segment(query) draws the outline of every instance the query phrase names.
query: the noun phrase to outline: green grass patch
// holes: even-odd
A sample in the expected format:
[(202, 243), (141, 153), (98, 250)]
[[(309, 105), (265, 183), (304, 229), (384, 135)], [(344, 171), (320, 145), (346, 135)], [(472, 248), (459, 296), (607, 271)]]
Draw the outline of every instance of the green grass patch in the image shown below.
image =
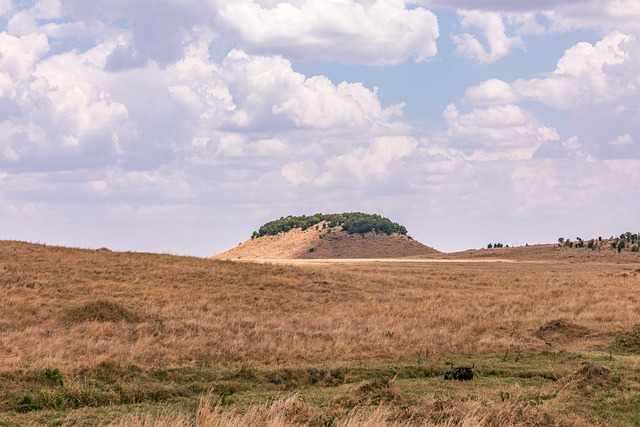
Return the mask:
[(94, 425), (99, 422), (117, 420), (135, 413), (156, 413), (160, 410), (194, 415), (200, 397), (210, 392), (213, 404), (244, 410), (256, 404), (264, 404), (294, 394), (326, 414), (327, 419), (338, 418), (353, 408), (389, 405), (407, 413), (419, 411), (427, 405), (433, 412), (441, 407), (451, 411), (458, 405), (475, 402), (485, 406), (513, 404), (537, 410), (553, 410), (594, 424), (639, 425), (637, 409), (640, 404), (640, 366), (638, 357), (548, 352), (513, 356), (467, 356), (454, 362), (474, 365), (474, 381), (448, 381), (443, 378), (452, 361), (447, 359), (425, 359), (391, 362), (296, 366), (238, 365), (185, 367), (180, 369), (143, 370), (135, 366), (121, 366), (105, 363), (73, 372), (66, 372), (53, 368), (37, 371), (5, 373), (0, 379), (4, 387), (0, 393), (0, 425), (61, 425), (71, 419), (75, 420), (73, 425)]

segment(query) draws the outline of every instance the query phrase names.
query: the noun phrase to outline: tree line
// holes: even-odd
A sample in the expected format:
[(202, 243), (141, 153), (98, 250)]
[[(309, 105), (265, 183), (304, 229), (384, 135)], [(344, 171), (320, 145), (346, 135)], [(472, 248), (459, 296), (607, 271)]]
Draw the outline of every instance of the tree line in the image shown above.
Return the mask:
[(633, 252), (640, 252), (640, 236), (636, 233), (626, 232), (617, 237), (612, 236), (608, 239), (603, 239), (601, 236), (596, 239), (594, 238), (586, 241), (579, 237), (577, 237), (575, 241), (571, 241), (571, 239), (562, 237), (558, 238), (558, 245), (573, 248), (585, 248), (594, 250), (606, 247), (610, 247), (620, 253), (627, 248)]

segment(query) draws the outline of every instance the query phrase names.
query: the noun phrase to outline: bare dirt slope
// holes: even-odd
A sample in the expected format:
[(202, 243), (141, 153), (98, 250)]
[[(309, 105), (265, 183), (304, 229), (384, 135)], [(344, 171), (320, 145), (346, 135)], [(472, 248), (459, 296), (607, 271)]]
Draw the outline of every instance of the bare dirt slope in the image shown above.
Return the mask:
[(304, 231), (298, 228), (273, 236), (265, 236), (246, 241), (238, 246), (212, 257), (217, 259), (356, 259), (399, 258), (432, 255), (440, 253), (438, 251), (422, 244), (404, 235), (395, 234), (389, 235), (382, 233), (348, 234), (339, 227), (327, 228), (310, 228)]

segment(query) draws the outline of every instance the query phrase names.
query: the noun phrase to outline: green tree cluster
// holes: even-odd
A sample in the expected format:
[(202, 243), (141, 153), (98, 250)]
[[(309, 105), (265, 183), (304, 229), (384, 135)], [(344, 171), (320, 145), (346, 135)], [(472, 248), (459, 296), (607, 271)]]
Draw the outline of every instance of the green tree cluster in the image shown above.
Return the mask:
[(317, 213), (313, 215), (293, 216), (281, 217), (280, 219), (268, 222), (262, 226), (252, 234), (252, 238), (260, 237), (268, 235), (275, 235), (282, 232), (290, 231), (291, 229), (298, 228), (305, 230), (322, 222), (326, 222), (330, 228), (341, 226), (343, 230), (350, 234), (363, 234), (374, 231), (377, 233), (384, 233), (388, 235), (395, 233), (406, 235), (407, 231), (405, 227), (386, 218), (376, 214), (367, 214), (359, 212), (349, 212), (338, 214), (327, 214)]
[(626, 232), (617, 237), (612, 236), (608, 239), (603, 239), (600, 235), (597, 239), (593, 238), (586, 242), (581, 238), (577, 237), (574, 243), (570, 239), (562, 237), (558, 238), (558, 242), (560, 246), (565, 246), (573, 248), (581, 248), (585, 247), (592, 250), (600, 249), (608, 245), (613, 249), (620, 253), (627, 248), (633, 252), (640, 252), (640, 238), (639, 234), (628, 232)]

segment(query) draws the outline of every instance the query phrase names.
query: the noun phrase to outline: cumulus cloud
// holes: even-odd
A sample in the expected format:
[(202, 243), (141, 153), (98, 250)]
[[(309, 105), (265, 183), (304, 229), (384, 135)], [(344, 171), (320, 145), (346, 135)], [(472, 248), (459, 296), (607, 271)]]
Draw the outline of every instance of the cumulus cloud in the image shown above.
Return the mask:
[(235, 105), (233, 112), (233, 124), (240, 128), (274, 127), (274, 123), (279, 123), (283, 127), (310, 128), (324, 129), (335, 127), (341, 128), (383, 125), (393, 117), (401, 114), (402, 104), (384, 108), (380, 105), (375, 90), (369, 90), (361, 84), (343, 82), (336, 86), (328, 79), (322, 76), (307, 77), (293, 71), (290, 61), (279, 56), (260, 56), (250, 55), (236, 49), (230, 52), (223, 63), (222, 75), (227, 83)]
[(359, 146), (348, 153), (330, 157), (324, 162), (323, 169), (313, 184), (323, 187), (337, 184), (350, 186), (355, 184), (360, 185), (378, 181), (387, 181), (390, 177), (392, 169), (401, 167), (402, 161), (413, 153), (419, 143), (414, 138), (406, 136), (387, 136), (373, 139), (368, 147)]
[(526, 101), (535, 101), (554, 108), (570, 112), (581, 124), (578, 134), (585, 149), (593, 155), (604, 158), (637, 157), (637, 142), (619, 135), (636, 135), (640, 130), (640, 105), (638, 99), (640, 84), (640, 44), (636, 38), (615, 31), (594, 44), (582, 42), (570, 47), (558, 61), (554, 71), (533, 79), (519, 79), (509, 83), (494, 78), (467, 89), (464, 102), (474, 105), (511, 105)]
[[(560, 6), (557, 0), (539, 0), (535, 2), (528, 2), (524, 1), (516, 2), (509, 0), (422, 0), (417, 2), (428, 7), (441, 7), (459, 9), (473, 9), (497, 12), (510, 12), (527, 11), (546, 10)], [(589, 2), (589, 0), (563, 0), (562, 5), (573, 4), (584, 4)]]
[(33, 168), (55, 169), (88, 163), (93, 165), (111, 162), (123, 152), (123, 147), (135, 131), (133, 124), (129, 121), (127, 109), (123, 104), (114, 101), (95, 78), (96, 65), (92, 60), (93, 51), (85, 54), (69, 53), (45, 58), (49, 48), (47, 39), (44, 35), (33, 34), (16, 37), (3, 32), (0, 36), (0, 46), (7, 55), (3, 55), (0, 64), (0, 107), (5, 113), (5, 118), (0, 124), (2, 130), (3, 152), (0, 156), (0, 165), (21, 169), (20, 164)]
[(281, 169), (282, 176), (294, 185), (306, 184), (311, 183), (317, 174), (317, 166), (313, 160), (304, 160), (306, 161), (295, 162), (284, 165)]
[(636, 35), (640, 35), (640, 4), (634, 0), (618, 0), (614, 1), (604, 0), (564, 2), (546, 11), (543, 15), (551, 21), (552, 29), (566, 31), (574, 29), (597, 28), (605, 32), (619, 31)]
[(108, 68), (113, 71), (144, 66), (147, 61), (153, 61), (163, 67), (181, 59), (184, 47), (191, 42), (192, 32), (199, 27), (210, 28), (210, 22), (215, 11), (209, 3), (205, 2), (170, 0), (139, 0), (133, 1), (115, 0), (97, 0), (89, 2), (82, 0), (63, 0), (66, 14), (76, 21), (85, 23), (95, 37), (99, 39), (109, 38), (119, 34), (122, 38), (118, 48), (113, 51), (108, 59)]
[(481, 83), (481, 84), (467, 88), (464, 98), (465, 103), (477, 105), (496, 105), (514, 103), (520, 99), (513, 93), (511, 85), (508, 83), (494, 78)]
[[(611, 33), (596, 44), (579, 44), (567, 50), (553, 71), (533, 78), (489, 78), (492, 67), (482, 68), (482, 81), (467, 90), (464, 99), (445, 99), (444, 129), (422, 128), (415, 116), (405, 122), (402, 101), (388, 102), (390, 82), (378, 90), (372, 85), (298, 72), (292, 58), (377, 65), (426, 60), (437, 54), (438, 20), (427, 8), (436, 4), (400, 1), (216, 0), (207, 2), (168, 0), (45, 0), (17, 3), (0, 0), (0, 53), (0, 214), (8, 229), (24, 232), (6, 237), (35, 240), (58, 233), (53, 242), (83, 245), (120, 239), (120, 248), (194, 252), (193, 230), (201, 230), (198, 253), (204, 255), (238, 241), (238, 220), (257, 224), (281, 214), (322, 210), (366, 210), (383, 213), (404, 223), (422, 224), (426, 244), (442, 233), (438, 247), (451, 240), (450, 231), (468, 227), (469, 236), (496, 217), (497, 206), (504, 218), (558, 217), (595, 194), (599, 204), (618, 205), (615, 195), (637, 193), (640, 122), (638, 99), (640, 56), (631, 18), (606, 18), (626, 25), (627, 30)], [(459, 54), (488, 65), (521, 47), (529, 35), (563, 30), (556, 22), (579, 11), (568, 3), (458, 0), (464, 35), (455, 38)], [(581, 128), (566, 133), (541, 106), (564, 110)], [(625, 2), (583, 1), (586, 17)], [(405, 63), (388, 74), (405, 76), (422, 69)], [(600, 28), (607, 26), (585, 18), (583, 25)], [(400, 84), (437, 84), (424, 78)], [(454, 76), (456, 84), (468, 84), (461, 75)], [(607, 217), (592, 219), (601, 228)], [(638, 211), (636, 203), (624, 212)]]
[(0, 0), (0, 16), (2, 16), (8, 13), (12, 8), (11, 0)]
[(460, 35), (456, 35), (453, 39), (456, 45), (456, 52), (460, 55), (474, 60), (480, 63), (492, 63), (507, 55), (514, 47), (522, 47), (523, 43), (519, 36), (509, 37), (506, 33), (506, 29), (500, 14), (475, 10), (464, 10), (458, 12), (463, 29), (474, 28), (482, 37), (486, 42), (487, 46), (483, 45), (476, 35), (468, 33), (464, 33)]
[(562, 58), (558, 61), (556, 69), (551, 74), (539, 79), (519, 80), (512, 85), (512, 89), (520, 98), (536, 100), (560, 109), (571, 109), (581, 105), (599, 103), (611, 99), (615, 99), (625, 94), (630, 89), (635, 90), (633, 81), (622, 81), (616, 78), (615, 68), (622, 65), (629, 59), (628, 44), (633, 41), (632, 37), (619, 33), (612, 33), (593, 45), (586, 42), (579, 43), (567, 50)]
[(447, 136), (449, 145), (464, 150), (469, 160), (494, 160), (503, 159), (507, 160), (530, 159), (535, 151), (543, 142), (559, 140), (559, 136), (556, 130), (546, 126), (532, 114), (514, 104), (484, 108), (475, 108), (465, 114), (460, 113), (454, 104), (449, 104), (443, 114), (448, 126)]
[(622, 134), (624, 135), (619, 135), (613, 140), (609, 142), (610, 144), (619, 146), (622, 145), (630, 145), (634, 143), (634, 139), (631, 135), (627, 134)]
[(497, 104), (528, 100), (538, 101), (559, 109), (568, 110), (621, 98), (637, 91), (638, 77), (628, 69), (636, 69), (637, 61), (631, 53), (637, 51), (637, 41), (632, 37), (615, 31), (593, 45), (587, 42), (581, 42), (566, 50), (562, 58), (560, 58), (554, 71), (539, 78), (529, 79), (520, 79), (510, 83), (495, 79), (490, 79), (476, 86), (468, 88), (465, 95), (465, 102), (473, 104)]
[(367, 2), (330, 0), (320, 2), (311, 0), (285, 1), (235, 0), (219, 0), (219, 17), (221, 22), (240, 36), (242, 49), (250, 52), (283, 54), (291, 58), (335, 60), (350, 63), (377, 64), (397, 64), (410, 57), (420, 62), (437, 54), (436, 40), (440, 34), (435, 14), (422, 8), (407, 8), (403, 0), (378, 0)]
[(564, 141), (557, 140), (551, 140), (541, 145), (534, 154), (535, 158), (553, 159), (574, 158), (586, 158), (588, 157), (579, 141), (578, 137), (573, 136)]
[[(191, 32), (196, 28), (207, 28), (220, 35), (217, 48), (224, 50), (224, 46), (233, 46), (253, 54), (278, 54), (297, 59), (321, 59), (364, 64), (396, 64), (410, 58), (420, 62), (437, 54), (436, 40), (440, 34), (436, 14), (423, 8), (407, 7), (404, 0), (378, 0), (367, 2), (334, 0), (319, 2), (308, 0), (285, 1), (247, 0), (217, 0), (209, 2), (166, 0), (141, 0), (134, 2), (99, 0), (88, 2), (81, 0), (64, 0), (67, 12), (82, 22), (90, 22), (89, 28), (76, 29), (102, 36), (112, 33), (111, 29), (102, 23), (106, 19), (112, 22), (126, 22), (127, 42), (114, 51), (109, 63), (112, 70), (143, 66), (146, 61), (153, 60), (163, 67), (180, 58), (183, 45), (189, 42)], [(39, 12), (33, 9), (22, 13), (14, 26), (22, 32), (33, 30)], [(52, 23), (51, 33), (62, 30)], [(94, 21), (98, 15), (101, 21)]]
[[(398, 139), (391, 150), (385, 136), (410, 129), (401, 120), (403, 104), (382, 106), (375, 88), (348, 82), (335, 84), (323, 76), (306, 76), (293, 70), (290, 60), (280, 56), (251, 54), (232, 48), (221, 60), (212, 59), (211, 46), (217, 35), (205, 29), (194, 29), (180, 51), (180, 57), (163, 62), (145, 53), (139, 62), (115, 58), (127, 49), (138, 49), (129, 28), (121, 32), (107, 33), (91, 49), (51, 53), (50, 39), (42, 33), (16, 34), (0, 33), (3, 54), (0, 62), (0, 168), (12, 177), (30, 175), (33, 179), (10, 180), (0, 193), (3, 206), (14, 206), (13, 212), (39, 212), (38, 221), (57, 217), (84, 205), (104, 206), (106, 213), (94, 216), (106, 222), (129, 222), (136, 218), (153, 218), (155, 222), (169, 221), (172, 215), (187, 216), (178, 207), (181, 203), (209, 205), (214, 201), (231, 205), (271, 200), (285, 194), (295, 197), (290, 188), (353, 182), (354, 171), (345, 170), (326, 161), (348, 153), (368, 177), (384, 180), (397, 173), (398, 163), (412, 146)], [(49, 203), (27, 205), (14, 198), (38, 200), (54, 198), (59, 207), (53, 210)], [(52, 173), (67, 176), (73, 183), (51, 180)], [(375, 173), (369, 175), (368, 166), (373, 165)]]
[[(614, 31), (619, 31), (640, 36), (640, 4), (635, 0), (564, 0), (560, 2), (552, 0), (542, 0), (533, 2), (525, 1), (497, 0), (422, 0), (417, 2), (428, 8), (450, 8), (456, 10), (471, 10), (498, 13), (506, 17), (513, 17), (522, 23), (521, 31), (537, 33), (544, 29), (544, 32), (563, 32), (575, 29), (597, 29), (606, 33)], [(531, 15), (537, 15), (545, 25), (543, 26), (531, 20)]]

